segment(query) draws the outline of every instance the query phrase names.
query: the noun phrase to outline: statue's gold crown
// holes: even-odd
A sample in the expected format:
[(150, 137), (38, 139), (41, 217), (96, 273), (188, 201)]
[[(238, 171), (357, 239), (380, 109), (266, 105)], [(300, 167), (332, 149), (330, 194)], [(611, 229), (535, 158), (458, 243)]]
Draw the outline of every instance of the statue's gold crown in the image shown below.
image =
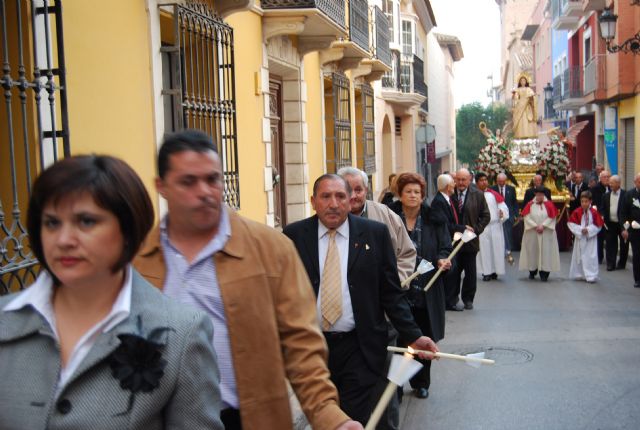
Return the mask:
[(531, 75), (526, 72), (521, 72), (520, 75), (519, 73), (515, 82), (515, 86), (517, 87), (519, 83), (521, 78), (525, 78), (529, 84), (530, 87), (532, 84), (532, 79)]

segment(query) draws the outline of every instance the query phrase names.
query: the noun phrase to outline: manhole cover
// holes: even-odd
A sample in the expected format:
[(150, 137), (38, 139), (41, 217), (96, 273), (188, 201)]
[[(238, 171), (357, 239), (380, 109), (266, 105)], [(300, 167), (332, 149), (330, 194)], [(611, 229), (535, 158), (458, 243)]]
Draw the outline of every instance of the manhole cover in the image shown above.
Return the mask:
[(456, 353), (463, 355), (482, 352), (485, 352), (485, 358), (495, 360), (496, 365), (510, 365), (527, 363), (533, 360), (534, 354), (531, 352), (524, 349), (507, 347), (471, 347), (463, 349)]

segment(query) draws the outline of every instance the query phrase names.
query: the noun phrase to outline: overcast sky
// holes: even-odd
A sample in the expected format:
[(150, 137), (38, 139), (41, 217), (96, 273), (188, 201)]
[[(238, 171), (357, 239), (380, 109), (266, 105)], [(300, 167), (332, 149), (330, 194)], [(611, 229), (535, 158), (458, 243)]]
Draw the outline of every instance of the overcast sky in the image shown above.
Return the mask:
[(431, 0), (436, 20), (437, 26), (433, 31), (457, 36), (461, 41), (464, 54), (464, 58), (455, 64), (455, 84), (454, 93), (456, 109), (463, 104), (478, 101), (485, 105), (490, 102), (487, 92), (491, 84), (487, 77), (493, 74), (494, 85), (499, 84), (500, 54), (500, 16), (498, 6), (494, 0)]

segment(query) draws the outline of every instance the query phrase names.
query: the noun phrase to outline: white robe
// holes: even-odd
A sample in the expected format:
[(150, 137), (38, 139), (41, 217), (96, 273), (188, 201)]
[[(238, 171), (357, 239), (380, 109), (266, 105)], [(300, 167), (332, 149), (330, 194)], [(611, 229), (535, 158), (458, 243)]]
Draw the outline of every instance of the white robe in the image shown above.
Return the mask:
[[(599, 266), (598, 262), (597, 245), (597, 234), (602, 229), (594, 224), (592, 214), (588, 210), (587, 215), (588, 219), (586, 221), (584, 214), (581, 218), (581, 224), (568, 222), (568, 228), (575, 235), (570, 272), (570, 278), (575, 279), (585, 279), (590, 282), (596, 281), (598, 277)], [(582, 235), (582, 230), (585, 226), (588, 230), (586, 235)]]
[[(490, 192), (483, 192), (492, 218), (479, 237), (479, 241), (480, 249), (478, 254), (476, 263), (478, 272), (484, 275), (496, 274), (501, 275), (505, 274), (505, 249), (504, 234), (502, 225), (509, 217), (508, 207), (504, 202), (498, 203), (494, 195)], [(503, 213), (502, 217), (499, 216), (500, 209)]]
[[(557, 237), (555, 230), (556, 221), (555, 217), (549, 217), (545, 206), (535, 203), (531, 205), (530, 212), (523, 218), (524, 228), (519, 265), (520, 270), (536, 271), (537, 270), (548, 272), (556, 272), (560, 270), (560, 264), (559, 249)], [(544, 226), (544, 230), (542, 234), (538, 234), (535, 229), (540, 225)]]

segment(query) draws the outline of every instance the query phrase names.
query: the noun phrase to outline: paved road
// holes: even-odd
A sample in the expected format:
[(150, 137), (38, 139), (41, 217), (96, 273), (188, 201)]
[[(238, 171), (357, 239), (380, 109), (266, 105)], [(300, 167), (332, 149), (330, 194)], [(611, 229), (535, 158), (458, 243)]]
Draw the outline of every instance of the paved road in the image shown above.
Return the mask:
[(526, 272), (517, 272), (517, 266), (507, 268), (507, 274), (499, 281), (479, 282), (474, 311), (447, 312), (446, 338), (438, 345), (443, 352), (461, 353), (487, 349), (487, 358), (495, 358), (496, 366), (475, 369), (460, 363), (442, 360), (432, 366), (432, 384), (428, 400), (421, 400), (408, 393), (403, 399), (401, 426), (403, 430), (424, 429), (437, 430), (470, 429), (549, 429), (640, 429), (640, 289), (634, 289), (630, 263), (625, 271), (605, 272), (605, 265), (601, 265), (600, 281), (596, 285), (568, 280), (570, 253), (561, 253), (562, 273), (552, 273), (549, 282), (529, 281)]

